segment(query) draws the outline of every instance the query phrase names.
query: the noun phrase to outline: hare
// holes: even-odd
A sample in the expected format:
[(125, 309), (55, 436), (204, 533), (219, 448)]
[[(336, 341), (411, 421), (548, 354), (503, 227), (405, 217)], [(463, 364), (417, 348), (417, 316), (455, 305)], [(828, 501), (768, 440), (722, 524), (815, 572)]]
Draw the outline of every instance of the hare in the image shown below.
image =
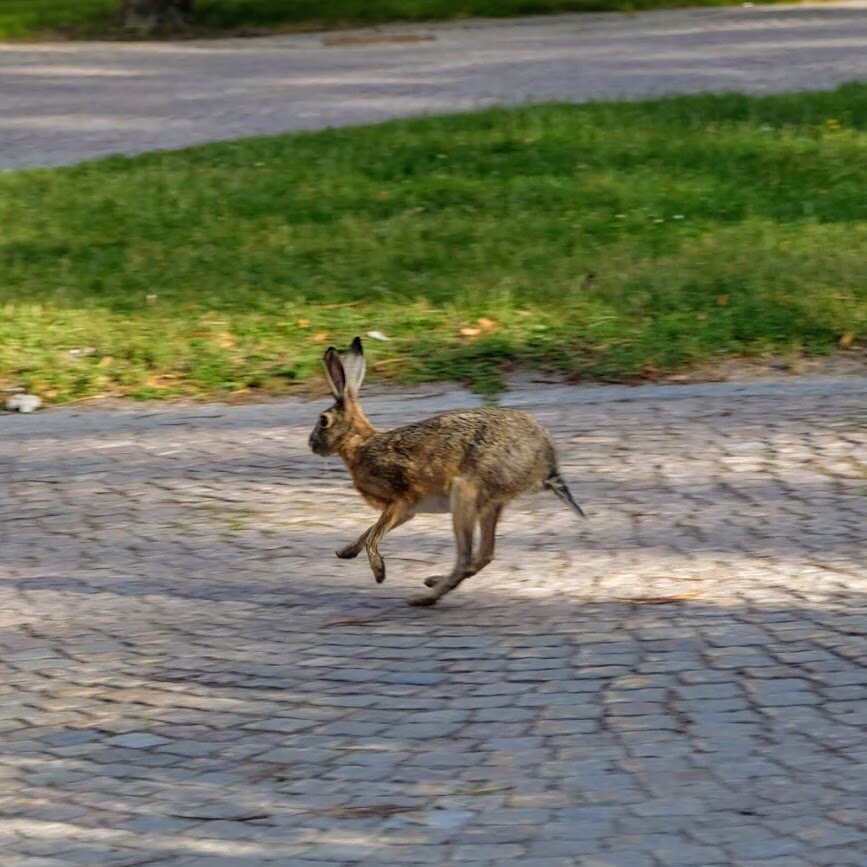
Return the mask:
[[(516, 409), (486, 408), (446, 412), (431, 418), (381, 433), (374, 429), (359, 404), (359, 392), (366, 368), (361, 341), (357, 336), (344, 354), (329, 346), (324, 356), (325, 371), (336, 403), (320, 416), (308, 440), (313, 453), (324, 456), (338, 453), (350, 472), (354, 486), (368, 503), (382, 512), (379, 519), (357, 539), (336, 552), (338, 558), (353, 559), (365, 548), (377, 584), (385, 580), (385, 566), (377, 547), (386, 533), (422, 512), (451, 512), (458, 555), (453, 569), (446, 575), (429, 577), (424, 582), (430, 591), (409, 598), (409, 605), (430, 606), (487, 565), (494, 557), (496, 525), (505, 505), (520, 493), (547, 488), (584, 518), (584, 514), (559, 474), (555, 450), (550, 436), (531, 415)], [(479, 546), (473, 555), (474, 531), (479, 524)]]

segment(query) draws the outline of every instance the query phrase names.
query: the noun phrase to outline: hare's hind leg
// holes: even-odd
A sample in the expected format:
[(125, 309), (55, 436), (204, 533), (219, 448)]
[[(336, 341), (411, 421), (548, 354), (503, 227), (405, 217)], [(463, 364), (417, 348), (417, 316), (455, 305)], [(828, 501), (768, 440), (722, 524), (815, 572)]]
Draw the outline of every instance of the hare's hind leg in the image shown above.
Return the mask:
[[(504, 506), (499, 504), (485, 507), (481, 510), (478, 521), (480, 532), (479, 546), (469, 568), (465, 572), (463, 580), (476, 574), (493, 560), (495, 545), (495, 537), (497, 524)], [(438, 582), (441, 576), (429, 576), (424, 582), (426, 587), (434, 587)]]
[(472, 571), (470, 575), (475, 574), (491, 562), (494, 558), (496, 527), (503, 508), (502, 504), (488, 505), (482, 512), (479, 519), (480, 533), (480, 541), (477, 553), (472, 562)]
[(474, 573), (471, 566), (472, 558), (473, 534), (477, 517), (477, 510), (476, 506), (477, 494), (475, 487), (464, 479), (459, 478), (454, 480), (451, 491), (451, 507), (456, 544), (456, 561), (452, 572), (447, 575), (433, 577), (431, 591), (411, 597), (408, 603), (415, 606), (429, 606), (435, 604), (439, 598), (457, 587), (465, 578)]

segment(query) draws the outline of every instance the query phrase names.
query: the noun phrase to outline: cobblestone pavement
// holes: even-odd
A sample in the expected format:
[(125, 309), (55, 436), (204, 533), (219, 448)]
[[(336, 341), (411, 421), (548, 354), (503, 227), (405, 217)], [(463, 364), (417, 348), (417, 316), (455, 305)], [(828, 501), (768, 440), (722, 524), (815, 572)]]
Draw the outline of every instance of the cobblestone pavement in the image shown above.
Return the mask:
[[(429, 864), (795, 867), (867, 864), (867, 564), (867, 380), (629, 388), (546, 388), (512, 393), (506, 402), (529, 407), (555, 434), (571, 486), (591, 518), (582, 524), (550, 494), (519, 501), (505, 516), (497, 561), (433, 609), (411, 609), (404, 600), (453, 555), (446, 516), (420, 517), (385, 540), (389, 579), (377, 587), (362, 559), (343, 563), (331, 553), (372, 521), (338, 464), (308, 454), (305, 438), (323, 402), (43, 413), (0, 417), (0, 802), (2, 867), (89, 865)], [(370, 414), (384, 426), (475, 401), (471, 396), (390, 392), (368, 400)]]
[(373, 122), (399, 116), (470, 109), (492, 104), (650, 96), (670, 93), (733, 90), (758, 93), (828, 87), (854, 79), (867, 80), (867, 1), (852, 1), (806, 5), (662, 11), (627, 16), (607, 14), (384, 28), (385, 34), (412, 32), (436, 36), (429, 42), (326, 46), (320, 34), (253, 39), (149, 44), (90, 43), (0, 44), (0, 168), (65, 164), (112, 153), (132, 153), (254, 135)]

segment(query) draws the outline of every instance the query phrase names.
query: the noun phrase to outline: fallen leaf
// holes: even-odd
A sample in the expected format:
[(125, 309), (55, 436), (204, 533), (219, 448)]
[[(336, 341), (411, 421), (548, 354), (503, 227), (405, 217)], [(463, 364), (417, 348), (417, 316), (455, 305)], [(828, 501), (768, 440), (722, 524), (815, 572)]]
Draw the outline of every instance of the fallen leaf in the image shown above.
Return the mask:
[(727, 306), (729, 301), (729, 294), (722, 294), (717, 297), (716, 302), (718, 306)]
[(465, 327), (460, 329), (460, 335), (467, 337), (473, 337), (478, 336), (481, 332), (480, 328), (469, 327)]
[(327, 340), (329, 336), (327, 332), (321, 332), (314, 335), (312, 339), (316, 342), (323, 342)]
[(631, 597), (621, 597), (617, 601), (638, 604), (657, 605), (666, 604), (689, 600), (695, 598), (699, 595), (698, 591), (687, 591), (682, 593), (673, 595), (663, 596)]
[(490, 794), (510, 790), (514, 788), (514, 786), (508, 785), (481, 785), (483, 786), (478, 786), (458, 792), (459, 795), (479, 795)]
[(233, 348), (235, 344), (232, 335), (225, 332), (220, 334), (220, 344), (221, 348), (225, 349), (229, 349)]
[(310, 321), (307, 319), (299, 319), (297, 322), (298, 327), (302, 328), (306, 328), (310, 326)]
[(97, 366), (103, 368), (109, 367), (112, 363), (114, 359), (110, 356), (106, 356), (101, 358)]
[(359, 626), (382, 622), (382, 618), (348, 618), (348, 619), (332, 621), (323, 624), (323, 628), (339, 627), (346, 626)]
[(415, 805), (400, 805), (386, 804), (384, 805), (377, 805), (354, 807), (337, 807), (314, 809), (309, 812), (340, 818), (361, 818), (379, 816), (387, 816), (404, 812), (412, 812), (418, 809)]
[(171, 375), (166, 374), (162, 375), (158, 374), (153, 374), (147, 377), (146, 384), (147, 386), (153, 388), (160, 389), (169, 387), (174, 377)]
[(854, 332), (848, 332), (840, 338), (839, 343), (839, 347), (845, 350), (850, 348), (853, 342), (855, 337)]
[(365, 303), (363, 298), (353, 301), (327, 304), (321, 305), (322, 309), (334, 309), (352, 307), (360, 305)]
[(383, 341), (388, 341), (392, 340), (381, 331), (370, 331), (366, 333), (366, 336), (376, 340)]
[(496, 327), (496, 322), (488, 318), (483, 317), (477, 320), (478, 324), (483, 331), (493, 331)]
[(327, 36), (322, 39), (322, 44), (327, 47), (368, 45), (382, 43), (408, 43), (424, 41), (433, 41), (437, 38), (431, 33), (398, 32), (394, 33), (373, 32), (375, 33), (367, 33)]
[(194, 808), (170, 813), (168, 815), (179, 818), (192, 819), (199, 821), (249, 821), (269, 818), (270, 814), (240, 809), (228, 812), (220, 809), (210, 810), (206, 804), (200, 811)]

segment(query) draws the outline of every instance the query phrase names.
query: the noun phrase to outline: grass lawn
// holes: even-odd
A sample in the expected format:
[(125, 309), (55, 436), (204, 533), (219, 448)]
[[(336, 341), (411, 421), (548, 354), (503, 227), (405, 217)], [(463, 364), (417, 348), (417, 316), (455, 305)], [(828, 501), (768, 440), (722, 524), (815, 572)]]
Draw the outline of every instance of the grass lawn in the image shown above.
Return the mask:
[[(357, 24), (370, 24), (399, 20), (414, 21), (471, 17), (496, 17), (571, 11), (626, 11), (672, 7), (730, 5), (737, 0), (196, 0), (197, 15), (196, 29), (204, 33), (258, 29), (300, 29)], [(62, 35), (84, 37), (110, 34), (116, 27), (113, 19), (121, 0), (0, 0), (0, 39), (33, 38), (49, 35)]]
[(826, 353), (867, 336), (867, 87), (851, 84), (836, 91), (756, 98), (735, 95), (682, 97), (649, 102), (541, 106), (217, 144), (177, 152), (103, 160), (76, 167), (0, 174), (0, 385), (26, 384), (51, 400), (117, 393), (146, 397), (253, 390), (279, 394), (319, 373), (321, 352), (329, 342), (344, 346), (354, 334), (379, 329), (394, 340), (369, 342), (372, 374), (407, 381), (435, 378), (464, 379), (482, 390), (497, 390), (503, 368), (517, 364), (589, 377), (651, 376), (722, 356), (785, 352)]

